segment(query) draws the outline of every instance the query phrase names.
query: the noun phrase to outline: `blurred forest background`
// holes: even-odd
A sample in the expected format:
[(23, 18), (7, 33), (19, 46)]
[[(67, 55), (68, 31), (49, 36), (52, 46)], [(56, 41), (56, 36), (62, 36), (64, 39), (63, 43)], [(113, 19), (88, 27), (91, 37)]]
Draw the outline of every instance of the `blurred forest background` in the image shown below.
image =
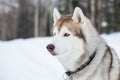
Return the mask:
[(52, 16), (53, 8), (56, 7), (59, 9), (62, 14), (66, 14), (67, 13), (72, 14), (73, 12), (73, 10), (76, 6), (81, 7), (84, 13), (92, 22), (94, 26), (95, 26), (99, 33), (110, 33), (120, 31), (120, 0), (0, 0), (0, 40), (9, 40), (19, 38), (25, 38), (43, 36), (50, 36), (53, 20), (52, 21)]

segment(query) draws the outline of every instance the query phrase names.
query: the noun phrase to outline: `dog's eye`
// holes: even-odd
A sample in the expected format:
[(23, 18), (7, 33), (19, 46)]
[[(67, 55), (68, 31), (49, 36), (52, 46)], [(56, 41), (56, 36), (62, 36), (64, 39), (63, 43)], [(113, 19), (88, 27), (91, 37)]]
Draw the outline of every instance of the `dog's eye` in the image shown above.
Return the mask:
[(64, 37), (67, 37), (71, 35), (67, 33), (66, 33), (65, 32)]

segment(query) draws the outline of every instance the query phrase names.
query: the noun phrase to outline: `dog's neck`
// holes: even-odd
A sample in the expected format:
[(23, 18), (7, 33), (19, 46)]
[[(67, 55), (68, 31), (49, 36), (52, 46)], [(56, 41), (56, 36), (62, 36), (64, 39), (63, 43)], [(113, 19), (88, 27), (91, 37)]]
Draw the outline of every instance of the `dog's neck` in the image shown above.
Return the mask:
[[(81, 64), (82, 64), (86, 61), (89, 54), (84, 52), (83, 50), (74, 50), (70, 51), (62, 55), (57, 56), (57, 57), (61, 63), (62, 63), (65, 68), (66, 71), (69, 71), (67, 70), (71, 71), (75, 71), (80, 65)], [(79, 53), (85, 53), (83, 56)], [(80, 59), (81, 57), (81, 61)]]
[[(61, 63), (62, 63), (65, 68), (67, 73), (68, 73), (68, 76), (72, 75), (70, 74), (76, 73), (80, 71), (84, 68), (89, 64), (90, 64), (90, 63), (95, 56), (96, 52), (96, 49), (93, 53), (89, 53), (88, 50), (86, 50), (83, 52), (76, 51), (78, 52), (74, 51), (71, 51), (67, 53), (69, 54), (59, 56), (57, 57)], [(80, 53), (85, 53), (81, 55), (80, 54)]]
[[(104, 52), (106, 49), (105, 45), (103, 44), (98, 45), (101, 46), (99, 48), (100, 50), (97, 50), (96, 53), (97, 53), (94, 58), (89, 65), (82, 70), (78, 72), (77, 73), (77, 74), (74, 74), (71, 76), (76, 78), (76, 76), (74, 75), (80, 75), (78, 76), (82, 79), (80, 80), (85, 80), (83, 79), (87, 77), (82, 77), (87, 75), (88, 76), (89, 76), (93, 73), (90, 72), (94, 72), (99, 64), (101, 60), (104, 55), (105, 54), (101, 54), (99, 53), (104, 53)], [(58, 58), (65, 68), (67, 72), (69, 70), (70, 71), (74, 71), (79, 67), (80, 67), (81, 64), (85, 63), (86, 59), (87, 61), (90, 55), (89, 56), (85, 56), (85, 60), (83, 60), (83, 63), (79, 63), (81, 62), (79, 56), (80, 58), (79, 53), (78, 54), (77, 52), (78, 56), (75, 60), (74, 57), (75, 59), (74, 55), (69, 56), (65, 57), (67, 56), (59, 56)], [(100, 48), (105, 48), (101, 51), (101, 49)], [(97, 58), (98, 57), (100, 58)]]
[(97, 51), (97, 48), (89, 57), (87, 61), (81, 65), (80, 64), (80, 68), (79, 66), (75, 71), (68, 71), (67, 70), (66, 75), (70, 77), (72, 75), (80, 71), (86, 67), (91, 63), (95, 56)]

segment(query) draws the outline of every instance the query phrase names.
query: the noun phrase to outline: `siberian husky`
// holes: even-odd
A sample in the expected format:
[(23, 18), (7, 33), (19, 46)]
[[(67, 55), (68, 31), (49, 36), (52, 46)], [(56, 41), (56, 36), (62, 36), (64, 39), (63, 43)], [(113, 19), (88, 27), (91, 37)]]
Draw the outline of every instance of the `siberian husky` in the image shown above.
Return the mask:
[(53, 32), (54, 40), (48, 45), (47, 46), (48, 51), (53, 55), (57, 57), (58, 59), (63, 65), (66, 71), (65, 73), (68, 77), (63, 78), (66, 80), (120, 80), (120, 66), (118, 57), (114, 51), (114, 50), (109, 47), (105, 42), (103, 39), (101, 39), (97, 32), (91, 23), (88, 18), (85, 17), (82, 11), (79, 7), (76, 7), (73, 13), (73, 15), (60, 15), (59, 11), (55, 8), (54, 7), (53, 17), (54, 21), (53, 28)]

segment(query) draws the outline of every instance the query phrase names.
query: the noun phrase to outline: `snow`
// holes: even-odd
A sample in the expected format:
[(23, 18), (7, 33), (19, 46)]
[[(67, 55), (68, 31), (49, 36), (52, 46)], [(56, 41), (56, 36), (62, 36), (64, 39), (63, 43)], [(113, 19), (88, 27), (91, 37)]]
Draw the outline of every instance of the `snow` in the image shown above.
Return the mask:
[(107, 21), (103, 21), (102, 20), (101, 25), (103, 28), (108, 27), (108, 25)]
[(46, 45), (50, 40), (50, 38), (36, 38), (32, 39), (27, 39), (25, 40), (21, 39), (5, 42), (6, 41), (1, 41), (0, 44), (0, 80), (62, 80), (62, 76), (64, 72), (64, 69), (56, 58), (49, 54), (49, 53), (46, 49)]
[[(43, 38), (38, 38), (22, 39), (18, 39), (10, 41), (0, 41), (0, 80), (63, 80), (63, 76), (64, 72), (65, 72), (63, 67), (57, 59), (57, 58), (49, 54), (49, 53), (46, 49), (46, 45), (53, 39), (50, 37), (41, 37)], [(115, 33), (113, 34), (107, 35), (105, 34), (101, 35), (107, 42), (108, 44), (116, 50), (116, 52), (120, 53), (120, 37), (120, 33)]]
[(105, 39), (105, 40), (108, 44), (109, 46), (115, 50), (119, 57), (120, 59), (120, 32), (116, 33), (113, 33), (109, 35), (105, 34), (100, 35)]

